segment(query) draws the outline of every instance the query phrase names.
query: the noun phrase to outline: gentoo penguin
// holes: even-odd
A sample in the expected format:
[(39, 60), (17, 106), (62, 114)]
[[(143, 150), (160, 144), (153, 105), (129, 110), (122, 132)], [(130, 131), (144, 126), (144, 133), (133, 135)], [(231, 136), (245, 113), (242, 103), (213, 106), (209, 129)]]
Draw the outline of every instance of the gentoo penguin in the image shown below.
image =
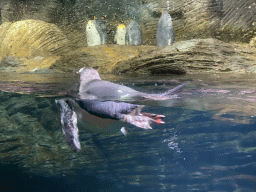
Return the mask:
[(156, 36), (157, 46), (162, 47), (168, 46), (174, 43), (175, 38), (174, 29), (172, 23), (172, 19), (168, 12), (165, 9), (162, 14), (160, 18), (158, 23), (157, 32)]
[(142, 33), (140, 25), (134, 20), (131, 20), (127, 27), (126, 34), (126, 44), (132, 45), (136, 46), (141, 45), (142, 37)]
[(116, 43), (116, 44), (121, 45), (125, 45), (125, 40), (126, 30), (126, 26), (123, 24), (119, 24), (117, 28), (116, 33), (114, 40)]
[(163, 124), (165, 122), (161, 120), (166, 116), (147, 113), (141, 113), (142, 105), (139, 105), (121, 102), (106, 101), (90, 100), (79, 99), (71, 100), (73, 99), (63, 98), (65, 99), (56, 100), (56, 103), (60, 105), (61, 111), (61, 119), (62, 129), (68, 143), (73, 151), (78, 152), (81, 150), (79, 139), (78, 131), (77, 127), (84, 128), (88, 131), (93, 132), (106, 132), (110, 133), (117, 132), (119, 129), (126, 136), (127, 132), (123, 126), (130, 124), (134, 125), (140, 128), (147, 129), (151, 129), (153, 128), (149, 125), (153, 123), (158, 124)]
[(91, 68), (81, 68), (79, 71), (80, 77), (79, 94), (78, 92), (80, 99), (102, 100), (129, 101), (133, 101), (142, 99), (159, 100), (165, 100), (170, 99), (186, 85), (186, 83), (180, 85), (164, 93), (156, 94), (150, 94), (137, 91), (126, 86), (121, 85), (117, 84), (107, 81), (102, 80), (99, 75), (99, 74), (95, 69)]
[(101, 18), (97, 20), (95, 19), (93, 20), (89, 20), (87, 24), (86, 29), (87, 45), (90, 46), (94, 46), (104, 44), (108, 43), (107, 42), (107, 35), (105, 21), (103, 18)]

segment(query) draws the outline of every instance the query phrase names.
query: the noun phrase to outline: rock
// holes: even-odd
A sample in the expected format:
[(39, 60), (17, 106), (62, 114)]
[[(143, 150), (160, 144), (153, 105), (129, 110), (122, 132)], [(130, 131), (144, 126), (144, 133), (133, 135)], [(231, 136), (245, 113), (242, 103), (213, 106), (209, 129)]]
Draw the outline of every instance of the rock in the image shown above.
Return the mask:
[(0, 67), (16, 67), (22, 64), (21, 63), (21, 62), (19, 58), (15, 56), (8, 56), (3, 59), (2, 60), (0, 64)]
[[(152, 74), (174, 73), (176, 74), (214, 72), (255, 72), (256, 68), (251, 64), (255, 62), (255, 49), (247, 47), (241, 44), (226, 44), (220, 41), (211, 39), (202, 40), (199, 38), (215, 37), (224, 41), (240, 41), (248, 43), (255, 34), (255, 5), (252, 0), (239, 0), (234, 2), (229, 0), (215, 1), (208, 0), (200, 1), (184, 0), (171, 2), (168, 11), (173, 19), (173, 24), (176, 36), (176, 43), (171, 47), (164, 49), (147, 45), (155, 45), (157, 24), (162, 10), (167, 8), (166, 1), (156, 1), (147, 0), (141, 4), (135, 0), (117, 13), (109, 14), (114, 17), (126, 12), (132, 17), (137, 18), (142, 30), (143, 44), (148, 46), (140, 46), (135, 48), (130, 46), (103, 45), (92, 48), (86, 47), (86, 39), (84, 29), (89, 17), (88, 11), (97, 6), (97, 2), (93, 2), (83, 11), (87, 1), (61, 1), (64, 7), (58, 18), (62, 18), (57, 25), (38, 20), (29, 19), (16, 22), (4, 22), (0, 27), (0, 58), (1, 70), (18, 72), (47, 73), (54, 69), (66, 72), (73, 71), (85, 66), (97, 68), (102, 73), (119, 73), (134, 72)], [(25, 1), (21, 3), (21, 7), (17, 7), (17, 0), (1, 2), (2, 7), (1, 11), (3, 21), (15, 21), (15, 19), (3, 19), (12, 16), (24, 19), (31, 13), (31, 17), (36, 18), (36, 13), (44, 15), (43, 20), (51, 15), (51, 6), (53, 11), (59, 10), (57, 0), (49, 0), (49, 5), (44, 1), (33, 4), (33, 2), (27, 2), (28, 9), (24, 9)], [(106, 22), (109, 41), (113, 42), (114, 33), (120, 20), (106, 17)], [(99, 7), (102, 11), (109, 3), (105, 3)], [(24, 10), (15, 16), (14, 10)], [(38, 10), (45, 5), (45, 11)], [(69, 5), (78, 11), (73, 12)], [(32, 15), (33, 7), (37, 10)], [(185, 47), (187, 52), (179, 47)], [(254, 38), (250, 44), (254, 45)], [(121, 5), (116, 5), (115, 10)], [(98, 15), (100, 10), (96, 10)], [(190, 40), (194, 38), (198, 40)], [(189, 40), (186, 42), (181, 40)]]
[[(19, 21), (12, 24), (8, 23), (9, 22), (5, 23), (0, 26), (0, 60), (2, 64), (7, 65), (8, 61), (10, 66), (10, 60), (20, 60), (16, 62), (13, 62), (16, 68), (17, 71), (27, 71), (37, 69), (47, 69), (60, 58), (60, 55), (66, 54), (70, 49), (68, 40), (61, 30), (55, 25), (38, 20), (22, 20), (24, 21)], [(22, 65), (18, 65), (18, 63), (22, 63)]]
[(28, 1), (12, 0), (8, 0), (6, 1), (2, 1), (0, 2), (0, 6), (2, 22), (15, 22), (21, 20), (34, 19), (38, 20), (38, 19), (42, 20), (46, 22), (54, 23), (58, 23), (62, 21), (63, 11), (62, 5), (61, 5), (60, 1), (56, 0), (49, 0), (45, 1), (39, 0)]
[(102, 73), (111, 73), (117, 66), (118, 62), (122, 61), (126, 61), (136, 56), (138, 56), (144, 51), (150, 50), (155, 47), (149, 46), (129, 46), (107, 45), (101, 45), (99, 46), (87, 47), (81, 48), (64, 56), (54, 64), (51, 68), (54, 69), (59, 69), (63, 71), (76, 71), (82, 67), (88, 66), (93, 67)]
[(235, 0), (237, 1), (229, 0), (222, 0), (223, 2), (222, 14), (221, 25), (221, 40), (229, 42), (230, 41), (236, 41), (249, 43), (250, 39), (255, 35), (256, 29), (256, 5), (254, 0)]
[(147, 52), (147, 51), (129, 60), (120, 62), (116, 64), (116, 68), (112, 71), (119, 73), (134, 72), (143, 73), (160, 74), (167, 73), (182, 74), (187, 73), (191, 74), (206, 73), (218, 73), (227, 72), (244, 73), (255, 70), (251, 68), (252, 64), (256, 60), (255, 49), (251, 49), (239, 44), (225, 43), (219, 40), (210, 38), (208, 39), (197, 39), (186, 41), (180, 41), (173, 44), (173, 46), (169, 46), (161, 49), (153, 49)]
[(143, 34), (147, 34), (146, 41), (147, 43), (151, 42), (154, 46), (156, 43), (156, 38), (157, 24), (163, 10), (166, 10), (172, 16), (174, 30), (176, 41), (193, 39), (194, 38), (200, 38), (215, 37), (219, 30), (222, 10), (221, 3), (214, 3), (210, 0), (198, 1), (200, 0), (188, 0), (170, 1), (169, 5), (169, 9), (167, 10), (167, 1), (163, 0), (158, 1), (148, 0), (147, 2), (153, 4), (153, 18), (144, 18)]
[(27, 114), (34, 116), (36, 113), (36, 101), (32, 98), (27, 95), (22, 96), (24, 97), (14, 97), (10, 99), (9, 100), (7, 105), (6, 110), (10, 116), (19, 112)]
[(256, 37), (255, 37), (251, 39), (250, 44), (251, 46), (256, 47)]
[(2, 23), (31, 19), (39, 19), (46, 22), (58, 24), (70, 40), (74, 41), (74, 45), (82, 46), (86, 44), (86, 40), (84, 27), (88, 21), (95, 16), (99, 18), (104, 15), (108, 17), (106, 18), (107, 28), (107, 32), (110, 37), (110, 42), (113, 42), (114, 34), (117, 25), (113, 26), (108, 23), (118, 23), (122, 20), (134, 19), (138, 21), (142, 28), (143, 40), (143, 44), (152, 45), (156, 44), (155, 36), (156, 34), (157, 24), (163, 10), (167, 10), (173, 19), (173, 24), (175, 31), (177, 41), (182, 40), (187, 40), (195, 38), (204, 38), (215, 37), (224, 41), (238, 41), (248, 43), (253, 36), (256, 29), (255, 18), (256, 20), (256, 6), (254, 0), (201, 0), (180, 0), (170, 1), (168, 6), (166, 0), (152, 1), (154, 0), (145, 0), (142, 2), (138, 0), (128, 1), (110, 1), (110, 2), (98, 0), (91, 2), (85, 0), (73, 1), (67, 0), (63, 1), (55, 0), (47, 0), (42, 1), (38, 0), (32, 1), (6, 0), (8, 1), (1, 1), (0, 4)]
[(58, 130), (60, 128), (59, 113), (58, 115), (57, 111), (54, 111), (50, 108), (46, 108), (39, 110), (38, 108), (37, 113), (37, 115), (39, 123), (43, 126), (45, 130), (54, 131)]
[[(229, 0), (217, 0), (219, 1), (206, 0), (202, 1), (198, 0), (181, 0), (177, 1), (170, 1), (168, 11), (173, 19), (173, 24), (175, 31), (177, 41), (198, 38), (203, 38), (212, 37), (220, 39), (227, 42), (232, 41), (249, 42), (253, 34), (256, 30), (256, 25), (255, 21), (256, 17), (256, 8), (255, 1), (251, 0), (239, 0), (235, 1)], [(156, 42), (153, 35), (156, 31), (156, 26), (162, 10), (167, 10), (167, 1), (163, 0), (157, 1), (147, 0), (147, 3), (153, 3), (153, 15), (157, 20), (153, 20), (148, 18), (148, 22), (145, 22), (146, 27), (142, 33), (147, 33), (147, 42)]]

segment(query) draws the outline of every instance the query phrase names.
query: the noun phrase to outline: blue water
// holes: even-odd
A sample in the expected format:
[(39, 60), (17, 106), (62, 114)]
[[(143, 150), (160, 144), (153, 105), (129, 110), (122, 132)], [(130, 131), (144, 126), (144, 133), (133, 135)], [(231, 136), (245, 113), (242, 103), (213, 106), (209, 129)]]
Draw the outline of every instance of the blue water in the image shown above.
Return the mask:
[[(128, 127), (129, 136), (125, 137), (119, 132), (111, 135), (89, 133), (84, 130), (79, 130), (82, 151), (78, 153), (71, 151), (62, 133), (58, 110), (54, 102), (55, 97), (40, 97), (34, 93), (26, 94), (1, 92), (0, 107), (0, 191), (84, 191), (93, 192), (128, 191), (148, 192), (185, 191), (256, 191), (256, 144), (255, 139), (256, 135), (253, 99), (255, 94), (254, 88), (242, 83), (235, 88), (231, 82), (223, 82), (221, 88), (219, 83), (200, 82), (196, 84), (189, 85), (180, 96), (171, 101), (159, 102), (140, 102), (147, 105), (143, 111), (159, 114), (166, 116), (164, 125), (153, 125), (153, 130), (143, 130), (132, 126)], [(138, 79), (133, 82), (119, 81), (138, 90), (160, 92), (188, 80), (183, 78), (177, 82), (173, 81), (143, 81)]]

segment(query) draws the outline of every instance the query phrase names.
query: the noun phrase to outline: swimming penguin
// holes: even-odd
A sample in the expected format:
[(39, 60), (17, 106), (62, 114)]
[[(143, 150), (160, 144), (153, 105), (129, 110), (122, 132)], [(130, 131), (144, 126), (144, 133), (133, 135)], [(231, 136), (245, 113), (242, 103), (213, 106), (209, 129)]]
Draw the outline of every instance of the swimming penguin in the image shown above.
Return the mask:
[(101, 18), (97, 20), (89, 20), (86, 27), (87, 45), (90, 46), (94, 46), (104, 44), (108, 43), (107, 42), (107, 35), (105, 21), (103, 18)]
[(174, 43), (175, 38), (174, 29), (172, 23), (172, 19), (168, 12), (165, 9), (162, 14), (159, 20), (158, 25), (157, 32), (156, 36), (157, 46), (162, 47), (168, 46)]
[(115, 132), (119, 130), (125, 135), (128, 134), (126, 130), (123, 126), (130, 124), (134, 125), (140, 128), (147, 129), (152, 129), (151, 125), (152, 123), (159, 124), (163, 124), (165, 122), (161, 120), (166, 116), (147, 113), (141, 113), (141, 109), (145, 106), (121, 102), (105, 101), (91, 100), (75, 99), (75, 100), (66, 98), (64, 99), (56, 100), (55, 102), (60, 105), (61, 111), (61, 117), (62, 129), (68, 143), (73, 151), (78, 152), (81, 150), (78, 133), (78, 123), (80, 128), (84, 128), (92, 132), (109, 132), (107, 133)]
[(116, 44), (121, 45), (125, 45), (125, 40), (126, 30), (126, 26), (123, 24), (119, 24), (121, 25), (118, 25), (116, 33), (114, 40), (116, 43)]
[(127, 27), (126, 34), (126, 44), (132, 45), (136, 46), (141, 45), (142, 37), (142, 33), (140, 25), (134, 20), (131, 20)]
[(81, 68), (79, 71), (80, 77), (79, 94), (78, 92), (80, 99), (102, 100), (128, 101), (141, 100), (139, 99), (161, 100), (165, 100), (170, 99), (186, 85), (186, 83), (180, 85), (164, 93), (157, 94), (153, 94), (143, 93), (130, 88), (129, 87), (117, 84), (107, 81), (102, 80), (99, 75), (99, 74), (95, 69), (91, 68)]

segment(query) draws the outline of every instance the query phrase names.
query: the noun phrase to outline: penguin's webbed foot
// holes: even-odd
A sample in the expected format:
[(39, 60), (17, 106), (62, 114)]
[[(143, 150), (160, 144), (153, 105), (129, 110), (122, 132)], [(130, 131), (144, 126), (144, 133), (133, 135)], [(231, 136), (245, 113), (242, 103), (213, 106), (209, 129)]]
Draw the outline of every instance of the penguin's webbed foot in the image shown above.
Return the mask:
[(153, 128), (149, 125), (153, 123), (158, 124), (165, 124), (165, 122), (161, 120), (166, 116), (162, 115), (159, 115), (147, 113), (142, 113), (144, 114), (136, 115), (137, 116), (130, 115), (126, 115), (124, 121), (128, 123), (132, 124), (140, 128), (147, 129), (151, 129)]
[(154, 123), (159, 124), (165, 124), (165, 122), (161, 120), (163, 119), (161, 118), (165, 118), (165, 116), (163, 115), (154, 114), (150, 113), (142, 113), (143, 116), (146, 116), (154, 120)]

